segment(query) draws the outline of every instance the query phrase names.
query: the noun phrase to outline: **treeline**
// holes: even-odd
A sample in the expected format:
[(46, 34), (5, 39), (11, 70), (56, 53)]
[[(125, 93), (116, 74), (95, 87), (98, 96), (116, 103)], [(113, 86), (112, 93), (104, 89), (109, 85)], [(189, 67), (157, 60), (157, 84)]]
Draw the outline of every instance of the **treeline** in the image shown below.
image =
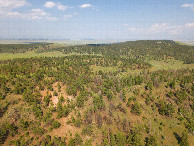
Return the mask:
[(148, 60), (153, 59), (158, 60), (162, 59), (173, 58), (177, 60), (181, 60), (188, 64), (194, 62), (193, 56), (194, 52), (194, 46), (182, 45), (179, 44), (173, 41), (167, 40), (143, 40), (139, 41), (131, 41), (120, 43), (115, 44), (95, 45), (89, 45), (69, 46), (46, 50), (40, 50), (37, 52), (54, 51), (60, 51), (64, 53), (65, 54), (73, 53), (86, 54), (98, 54), (111, 57), (118, 57), (122, 56), (123, 57), (129, 57), (133, 59), (141, 59)]
[(131, 41), (120, 43), (113, 44), (93, 45), (90, 44), (86, 45), (70, 46), (62, 47), (64, 46), (51, 45), (48, 43), (43, 43), (21, 44), (1, 44), (0, 47), (0, 53), (24, 53), (28, 51), (34, 51), (38, 53), (48, 52), (59, 51), (64, 53), (65, 54), (75, 53), (82, 54), (93, 54), (106, 56), (111, 57), (128, 57), (132, 59), (139, 59), (148, 60), (153, 59), (158, 60), (162, 59), (173, 58), (177, 60), (181, 60), (188, 64), (194, 62), (193, 56), (194, 52), (194, 46), (185, 45), (181, 45), (173, 41), (169, 40), (141, 40), (139, 41)]
[(47, 48), (47, 46), (50, 44), (48, 43), (32, 43), (28, 44), (0, 44), (0, 53), (24, 53), (30, 51), (32, 51), (42, 48), (42, 47)]

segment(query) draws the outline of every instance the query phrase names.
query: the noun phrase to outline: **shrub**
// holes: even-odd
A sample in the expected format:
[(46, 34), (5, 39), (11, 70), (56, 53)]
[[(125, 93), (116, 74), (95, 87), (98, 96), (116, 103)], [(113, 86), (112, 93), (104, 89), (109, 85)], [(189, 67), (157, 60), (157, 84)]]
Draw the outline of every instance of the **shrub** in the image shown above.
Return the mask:
[(171, 104), (167, 104), (166, 101), (160, 101), (159, 105), (158, 106), (158, 110), (161, 115), (172, 116), (172, 115), (175, 111), (174, 106)]
[(20, 127), (22, 127), (24, 129), (29, 127), (29, 122), (27, 121), (22, 120), (24, 119), (20, 119)]
[(136, 102), (136, 103), (132, 105), (131, 110), (131, 112), (135, 114), (136, 115), (140, 115), (142, 111), (141, 110), (141, 105), (140, 104)]
[(56, 129), (60, 127), (62, 125), (57, 121), (55, 119), (52, 123), (53, 128)]
[(157, 140), (155, 136), (151, 136), (150, 138), (146, 137), (145, 140), (145, 146), (157, 146)]
[(78, 96), (76, 99), (76, 106), (79, 107), (83, 107), (84, 105), (84, 98), (82, 96)]
[(58, 96), (58, 92), (57, 94), (56, 89), (53, 93), (53, 96)]
[(105, 104), (102, 98), (102, 97), (95, 96), (93, 99), (93, 101), (94, 111), (99, 110), (101, 110), (105, 108)]
[(82, 129), (82, 134), (87, 135), (91, 135), (93, 131), (92, 128), (92, 127), (93, 126), (89, 125), (88, 126)]
[(185, 130), (182, 134), (180, 144), (182, 146), (189, 146), (188, 139), (188, 135), (186, 131)]

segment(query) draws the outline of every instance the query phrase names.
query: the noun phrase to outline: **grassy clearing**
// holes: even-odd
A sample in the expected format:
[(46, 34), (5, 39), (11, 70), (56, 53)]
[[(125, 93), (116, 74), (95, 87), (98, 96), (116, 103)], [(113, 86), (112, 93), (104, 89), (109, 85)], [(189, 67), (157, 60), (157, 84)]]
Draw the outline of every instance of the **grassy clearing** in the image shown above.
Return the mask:
[(151, 71), (164, 70), (162, 69), (166, 70), (171, 69), (175, 69), (190, 68), (194, 68), (194, 64), (183, 64), (183, 61), (175, 60), (167, 60), (163, 61), (165, 60), (159, 61), (153, 60), (149, 62), (152, 66), (150, 70)]
[[(152, 60), (148, 62), (153, 66), (148, 70), (153, 71), (163, 70), (176, 69), (184, 69), (188, 68), (192, 69), (194, 68), (194, 64), (183, 64), (183, 61), (175, 60), (162, 60), (160, 61)], [(104, 72), (113, 72), (121, 70), (117, 67), (108, 67), (94, 66), (95, 65), (91, 66), (91, 70), (92, 68), (93, 72), (97, 72), (101, 70)], [(143, 69), (127, 69), (126, 72), (121, 73), (119, 74), (120, 78), (121, 76), (136, 75), (140, 75), (143, 71)]]
[(40, 53), (31, 52), (27, 52), (25, 53), (14, 53), (16, 54), (10, 53), (0, 53), (0, 60), (6, 60), (18, 58), (24, 58), (39, 57), (53, 57), (64, 56), (66, 55), (61, 52), (56, 52)]
[(10, 53), (0, 53), (0, 60), (8, 60), (18, 58), (25, 58), (40, 57), (60, 57), (72, 55), (89, 55), (87, 54), (81, 54), (77, 53), (63, 54), (62, 52), (56, 51), (55, 52), (51, 52), (39, 53), (32, 52), (20, 53), (14, 53), (16, 54)]

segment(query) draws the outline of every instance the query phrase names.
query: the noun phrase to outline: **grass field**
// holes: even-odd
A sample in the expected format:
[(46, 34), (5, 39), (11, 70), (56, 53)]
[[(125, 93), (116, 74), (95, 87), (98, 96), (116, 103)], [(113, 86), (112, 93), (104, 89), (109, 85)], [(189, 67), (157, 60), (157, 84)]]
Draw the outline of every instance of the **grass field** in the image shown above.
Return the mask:
[[(178, 69), (184, 69), (188, 68), (192, 69), (194, 68), (194, 64), (184, 64), (183, 61), (175, 60), (162, 60), (160, 61), (152, 60), (148, 62), (153, 66), (148, 70), (153, 71), (161, 70)], [(101, 70), (105, 72), (113, 72), (121, 70), (117, 67), (107, 67), (95, 66), (91, 66), (91, 69), (95, 72), (99, 72), (97, 71)], [(127, 69), (126, 72), (124, 72), (120, 74), (121, 76), (130, 75), (140, 75), (138, 74), (142, 73), (143, 69), (137, 69), (133, 70), (131, 69)]]
[(54, 52), (42, 53), (28, 52), (26, 53), (14, 53), (16, 54), (10, 53), (0, 53), (0, 60), (7, 60), (17, 58), (24, 58), (39, 57), (55, 57), (64, 56), (66, 55), (61, 52)]
[(162, 70), (165, 69), (163, 70), (174, 69), (189, 68), (194, 68), (194, 64), (183, 64), (183, 61), (175, 60), (164, 60), (166, 61), (161, 60), (161, 61), (152, 60), (149, 62), (152, 66), (150, 71)]
[(88, 55), (86, 54), (73, 53), (67, 54), (63, 54), (62, 52), (56, 51), (55, 52), (39, 53), (32, 52), (20, 53), (14, 53), (16, 54), (10, 53), (0, 53), (0, 60), (6, 60), (18, 58), (25, 58), (40, 57), (60, 57), (72, 55)]

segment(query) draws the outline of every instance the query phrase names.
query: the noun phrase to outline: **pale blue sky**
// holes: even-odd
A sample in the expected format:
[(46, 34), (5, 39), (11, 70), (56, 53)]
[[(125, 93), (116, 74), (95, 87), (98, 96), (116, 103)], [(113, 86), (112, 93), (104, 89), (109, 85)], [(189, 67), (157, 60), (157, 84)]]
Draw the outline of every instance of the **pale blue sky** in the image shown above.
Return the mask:
[(36, 38), (53, 39), (115, 39), (119, 40), (123, 39), (127, 40), (134, 39), (163, 39), (186, 40), (194, 40), (194, 0), (40, 0), (0, 0), (0, 39), (11, 39)]

